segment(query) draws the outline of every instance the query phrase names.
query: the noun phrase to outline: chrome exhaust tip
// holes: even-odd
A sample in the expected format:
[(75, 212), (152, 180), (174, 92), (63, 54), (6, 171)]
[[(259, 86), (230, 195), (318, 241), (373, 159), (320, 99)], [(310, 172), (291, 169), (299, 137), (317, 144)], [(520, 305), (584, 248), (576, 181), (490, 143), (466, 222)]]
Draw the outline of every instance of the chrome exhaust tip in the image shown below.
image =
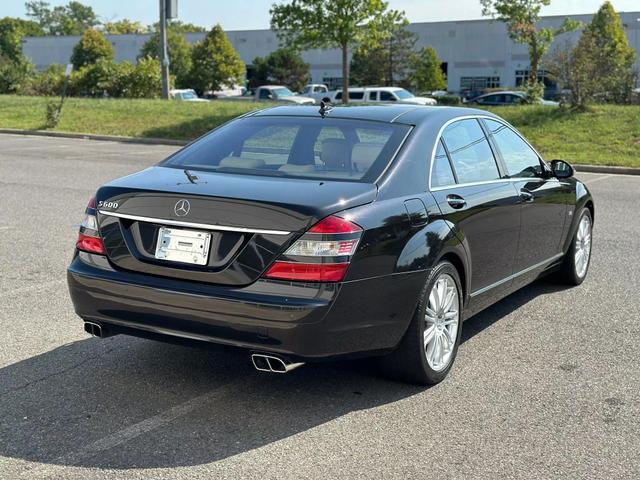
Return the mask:
[(103, 333), (102, 326), (96, 323), (90, 322), (84, 322), (84, 328), (85, 332), (86, 332), (93, 336), (101, 338), (104, 338), (105, 335)]
[(303, 365), (303, 362), (294, 363), (282, 357), (268, 354), (253, 353), (251, 358), (253, 365), (256, 370), (264, 372), (285, 374)]

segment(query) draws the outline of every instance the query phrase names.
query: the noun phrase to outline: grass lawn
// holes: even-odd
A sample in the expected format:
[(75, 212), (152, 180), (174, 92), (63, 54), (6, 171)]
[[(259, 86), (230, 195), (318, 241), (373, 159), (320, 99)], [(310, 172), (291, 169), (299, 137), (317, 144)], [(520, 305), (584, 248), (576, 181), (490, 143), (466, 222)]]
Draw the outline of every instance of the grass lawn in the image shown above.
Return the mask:
[[(629, 166), (640, 167), (640, 106), (595, 106), (587, 113), (578, 113), (558, 108), (535, 106), (492, 108), (493, 112), (501, 116), (518, 128), (547, 159), (562, 158), (572, 163)], [(273, 105), (248, 102), (234, 102), (216, 101), (208, 103), (149, 100), (113, 100), (70, 98), (65, 102), (59, 126), (55, 130), (60, 131), (190, 140), (234, 117), (249, 111)], [(0, 95), (0, 128), (44, 129), (46, 98)]]

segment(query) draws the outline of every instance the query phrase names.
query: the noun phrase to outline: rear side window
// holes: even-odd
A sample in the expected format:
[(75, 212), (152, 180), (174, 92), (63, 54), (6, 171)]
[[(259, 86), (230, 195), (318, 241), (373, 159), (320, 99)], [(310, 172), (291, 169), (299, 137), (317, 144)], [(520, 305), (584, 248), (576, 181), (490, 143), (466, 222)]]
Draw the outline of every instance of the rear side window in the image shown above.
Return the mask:
[(444, 130), (442, 138), (449, 152), (459, 183), (468, 183), (495, 180), (500, 177), (496, 162), (486, 137), (480, 125), (476, 119), (465, 119), (451, 124)]
[(284, 177), (301, 177), (319, 179), (371, 182), (375, 180), (386, 167), (410, 130), (410, 126), (370, 121), (308, 117), (255, 116), (236, 120), (214, 131), (180, 151), (160, 164), (167, 167), (227, 173)]
[(455, 180), (448, 157), (444, 148), (441, 139), (438, 143), (431, 174), (431, 187), (442, 187), (455, 184)]
[(499, 122), (492, 120), (484, 120), (504, 161), (506, 166), (509, 177), (538, 177), (542, 175), (542, 168), (539, 157), (536, 153), (520, 136), (507, 126)]

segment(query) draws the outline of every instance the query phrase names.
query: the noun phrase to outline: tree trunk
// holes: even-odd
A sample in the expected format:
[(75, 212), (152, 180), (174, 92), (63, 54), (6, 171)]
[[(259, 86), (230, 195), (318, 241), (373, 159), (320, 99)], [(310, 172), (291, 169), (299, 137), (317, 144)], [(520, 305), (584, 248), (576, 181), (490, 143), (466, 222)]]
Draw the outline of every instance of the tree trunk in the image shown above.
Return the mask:
[(349, 74), (348, 51), (348, 45), (343, 43), (342, 47), (342, 68), (343, 82), (342, 103), (347, 105), (349, 98), (349, 94), (348, 90), (349, 82)]
[(537, 40), (534, 35), (531, 39), (530, 48), (530, 60), (529, 83), (531, 85), (537, 84), (537, 76), (539, 65), (539, 56)]

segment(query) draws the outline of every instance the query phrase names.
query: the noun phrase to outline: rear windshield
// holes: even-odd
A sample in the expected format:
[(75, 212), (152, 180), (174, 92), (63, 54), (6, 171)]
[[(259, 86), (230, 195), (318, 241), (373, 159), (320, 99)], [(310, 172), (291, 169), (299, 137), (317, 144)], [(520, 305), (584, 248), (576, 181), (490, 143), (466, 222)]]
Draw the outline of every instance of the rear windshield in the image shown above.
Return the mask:
[(239, 119), (221, 127), (162, 162), (162, 166), (185, 169), (284, 177), (298, 177), (319, 179), (373, 182), (390, 162), (409, 130), (409, 126), (369, 121), (324, 118), (264, 116)]

